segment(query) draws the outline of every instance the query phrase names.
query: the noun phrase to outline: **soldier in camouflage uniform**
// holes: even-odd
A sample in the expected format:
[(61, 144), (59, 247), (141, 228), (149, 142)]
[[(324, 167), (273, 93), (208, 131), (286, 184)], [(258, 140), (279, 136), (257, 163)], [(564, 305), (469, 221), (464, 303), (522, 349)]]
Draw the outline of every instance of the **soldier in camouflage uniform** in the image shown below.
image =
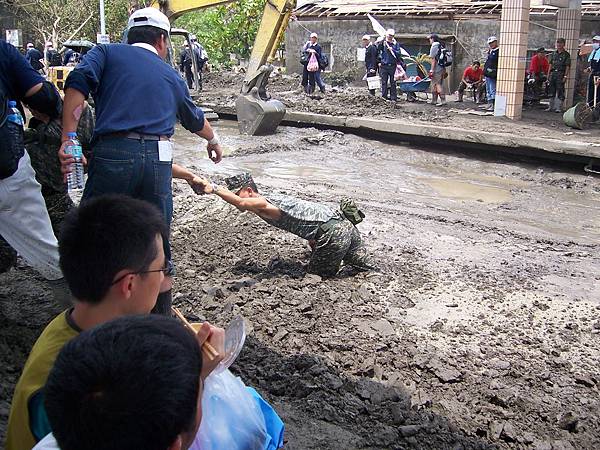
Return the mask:
[(228, 189), (217, 186), (200, 179), (198, 183), (203, 193), (209, 194), (213, 193), (242, 211), (251, 211), (271, 225), (294, 234), (309, 241), (313, 251), (307, 271), (324, 277), (336, 275), (342, 263), (361, 270), (368, 270), (372, 267), (358, 230), (340, 211), (328, 206), (280, 194), (260, 195), (250, 174), (247, 173), (225, 179)]

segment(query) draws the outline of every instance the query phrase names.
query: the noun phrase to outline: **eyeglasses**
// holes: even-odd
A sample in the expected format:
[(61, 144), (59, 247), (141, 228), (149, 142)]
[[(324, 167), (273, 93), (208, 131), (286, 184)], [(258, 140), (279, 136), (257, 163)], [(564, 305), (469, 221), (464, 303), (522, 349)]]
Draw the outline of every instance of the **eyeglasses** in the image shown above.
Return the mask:
[(139, 275), (151, 273), (162, 272), (166, 275), (169, 269), (169, 267), (165, 267), (160, 269), (144, 271), (132, 272), (127, 273), (118, 278), (111, 283), (111, 285), (117, 284), (117, 283), (121, 281), (126, 277), (130, 275)]

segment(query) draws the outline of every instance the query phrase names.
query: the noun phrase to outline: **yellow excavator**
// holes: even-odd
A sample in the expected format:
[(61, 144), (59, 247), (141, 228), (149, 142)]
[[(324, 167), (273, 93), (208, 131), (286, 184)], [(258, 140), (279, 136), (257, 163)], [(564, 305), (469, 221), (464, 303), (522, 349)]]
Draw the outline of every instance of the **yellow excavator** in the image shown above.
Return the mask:
[[(253, 48), (240, 94), (236, 101), (236, 107), (239, 129), (242, 134), (253, 135), (259, 135), (272, 134), (283, 119), (285, 112), (285, 106), (280, 101), (272, 99), (267, 91), (269, 77), (273, 70), (272, 62), (289, 20), (290, 16), (296, 5), (296, 0), (267, 0), (261, 22)], [(151, 5), (165, 13), (171, 22), (185, 13), (215, 6), (233, 3), (238, 0), (157, 0)]]

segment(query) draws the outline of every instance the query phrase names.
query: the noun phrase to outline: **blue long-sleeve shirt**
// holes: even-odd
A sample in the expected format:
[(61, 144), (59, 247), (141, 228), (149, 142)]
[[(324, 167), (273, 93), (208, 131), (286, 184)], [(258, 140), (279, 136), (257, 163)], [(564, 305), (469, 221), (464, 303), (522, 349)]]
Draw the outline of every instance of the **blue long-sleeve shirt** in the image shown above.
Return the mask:
[(204, 125), (204, 113), (194, 104), (184, 81), (173, 68), (166, 63), (155, 53), (146, 48), (125, 44), (105, 44), (96, 46), (88, 52), (66, 80), (65, 89), (72, 88), (82, 93), (86, 98), (91, 94), (95, 102), (96, 121), (95, 132), (96, 136), (120, 132), (135, 132), (143, 134), (173, 136), (174, 126), (178, 119), (187, 130), (194, 133), (202, 129)]
[(379, 51), (381, 64), (386, 65), (396, 65), (402, 61), (401, 53), (401, 49), (400, 45), (396, 42), (390, 43), (384, 40), (379, 45), (378, 49)]

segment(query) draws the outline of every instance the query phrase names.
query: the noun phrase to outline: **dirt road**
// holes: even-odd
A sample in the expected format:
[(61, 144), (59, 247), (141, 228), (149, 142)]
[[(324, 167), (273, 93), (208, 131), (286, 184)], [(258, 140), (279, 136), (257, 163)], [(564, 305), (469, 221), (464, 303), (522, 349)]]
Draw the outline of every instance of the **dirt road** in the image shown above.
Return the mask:
[[(600, 352), (600, 224), (600, 179), (528, 163), (472, 158), (367, 140), (339, 133), (281, 127), (275, 137), (239, 137), (231, 123), (219, 124), (228, 155), (217, 167), (207, 160), (196, 141), (179, 129), (176, 138), (176, 161), (192, 167), (218, 182), (223, 176), (250, 169), (260, 189), (284, 192), (335, 205), (344, 194), (356, 199), (368, 216), (359, 228), (381, 271), (359, 275), (347, 270), (329, 281), (303, 272), (309, 253), (302, 240), (273, 228), (250, 214), (243, 214), (213, 196), (196, 197), (185, 183), (175, 183), (174, 256), (178, 271), (174, 300), (190, 319), (206, 319), (222, 325), (241, 313), (249, 325), (251, 337), (233, 369), (272, 403), (286, 422), (286, 449), (351, 449), (358, 448), (479, 449), (498, 448), (551, 450), (600, 448), (599, 356)], [(0, 276), (0, 432), (5, 425), (9, 396), (33, 339), (55, 311), (38, 276), (22, 267)]]

